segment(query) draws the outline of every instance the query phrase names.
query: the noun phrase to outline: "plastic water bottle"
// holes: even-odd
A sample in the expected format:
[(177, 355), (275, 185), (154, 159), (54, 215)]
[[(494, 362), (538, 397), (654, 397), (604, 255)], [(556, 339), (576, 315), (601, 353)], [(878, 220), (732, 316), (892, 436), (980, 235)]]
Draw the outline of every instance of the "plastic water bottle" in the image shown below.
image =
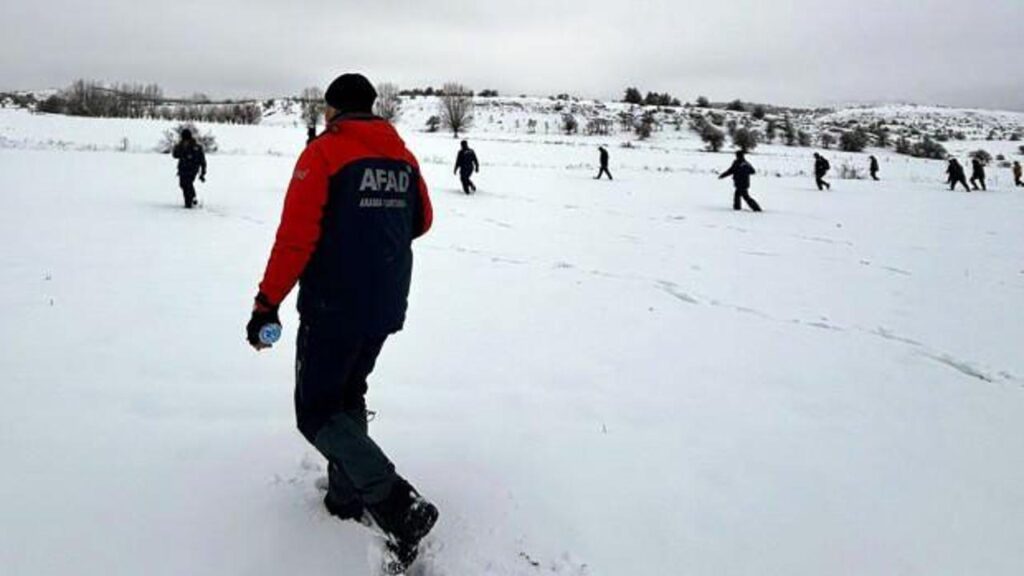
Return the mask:
[(263, 345), (270, 346), (274, 345), (280, 338), (282, 333), (282, 326), (277, 323), (270, 323), (262, 326), (259, 331), (259, 340)]

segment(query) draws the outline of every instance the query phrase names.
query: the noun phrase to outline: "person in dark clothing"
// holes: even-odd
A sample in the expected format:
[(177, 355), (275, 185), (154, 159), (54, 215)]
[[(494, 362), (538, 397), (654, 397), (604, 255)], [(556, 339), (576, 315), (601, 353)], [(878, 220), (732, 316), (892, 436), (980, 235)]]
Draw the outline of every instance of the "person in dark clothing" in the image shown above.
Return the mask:
[(873, 154), (870, 158), (870, 163), (869, 170), (871, 178), (875, 181), (878, 181), (879, 163), (876, 157)]
[(173, 158), (177, 159), (177, 173), (179, 177), (179, 185), (183, 192), (185, 208), (191, 209), (196, 203), (196, 195), (194, 184), (197, 174), (201, 182), (205, 182), (207, 170), (207, 165), (203, 148), (194, 138), (189, 129), (183, 129), (180, 134), (180, 140), (174, 147), (172, 151)]
[(730, 168), (720, 175), (719, 179), (724, 179), (730, 176), (733, 178), (735, 190), (734, 196), (733, 209), (738, 211), (742, 209), (742, 201), (745, 201), (753, 212), (761, 212), (761, 208), (757, 202), (749, 195), (750, 183), (750, 177), (757, 172), (746, 159), (743, 150), (736, 152), (736, 158)]
[(607, 150), (604, 146), (599, 146), (600, 168), (599, 173), (595, 179), (600, 180), (603, 175), (607, 174), (609, 180), (614, 180), (609, 170), (609, 154)]
[(385, 572), (400, 574), (416, 559), (419, 543), (437, 521), (438, 510), (397, 473), (394, 465), (368, 434), (366, 403), (367, 382), (387, 338), (404, 327), (413, 265), (412, 241), (431, 229), (433, 207), (418, 162), (391, 124), (371, 113), (377, 91), (363, 75), (345, 74), (336, 79), (325, 92), (327, 128), (299, 156), (285, 199), (281, 221), (246, 331), (247, 340), (257, 351), (271, 346), (260, 337), (266, 327), (279, 324), (278, 307), (299, 282), (298, 306), (300, 321), (297, 340), (295, 406), (298, 430), (328, 460), (328, 489), (323, 502), (330, 513), (344, 520), (372, 520), (386, 536)]
[(466, 195), (477, 190), (475, 184), (471, 181), (471, 176), (480, 171), (479, 164), (476, 154), (469, 146), (467, 141), (463, 140), (461, 143), (461, 148), (457, 156), (453, 173), (459, 173), (463, 190)]
[(986, 181), (985, 164), (980, 158), (976, 157), (972, 159), (972, 174), (970, 182), (974, 190), (979, 190), (979, 182), (980, 184), (980, 190), (987, 191)]
[(824, 180), (824, 178), (830, 169), (830, 163), (824, 157), (817, 153), (814, 154), (815, 162), (814, 171), (816, 180), (816, 184), (819, 190), (831, 189), (830, 183)]
[(316, 129), (313, 125), (307, 128), (307, 143), (306, 141), (307, 146), (314, 140), (317, 138)]
[(1024, 187), (1024, 169), (1019, 161), (1015, 161), (1012, 168), (1013, 176), (1014, 176), (1015, 186), (1020, 187)]
[(948, 180), (948, 184), (950, 184), (950, 191), (955, 190), (957, 184), (961, 184), (967, 192), (971, 192), (971, 189), (968, 185), (964, 169), (957, 159), (950, 158), (947, 170)]

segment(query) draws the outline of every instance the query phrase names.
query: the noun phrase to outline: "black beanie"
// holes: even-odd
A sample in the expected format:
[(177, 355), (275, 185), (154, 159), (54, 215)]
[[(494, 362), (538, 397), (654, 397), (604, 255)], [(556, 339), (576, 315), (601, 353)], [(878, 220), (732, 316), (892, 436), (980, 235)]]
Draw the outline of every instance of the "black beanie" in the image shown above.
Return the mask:
[(344, 74), (332, 81), (325, 94), (326, 103), (340, 112), (370, 112), (377, 97), (376, 91), (368, 79), (360, 74)]

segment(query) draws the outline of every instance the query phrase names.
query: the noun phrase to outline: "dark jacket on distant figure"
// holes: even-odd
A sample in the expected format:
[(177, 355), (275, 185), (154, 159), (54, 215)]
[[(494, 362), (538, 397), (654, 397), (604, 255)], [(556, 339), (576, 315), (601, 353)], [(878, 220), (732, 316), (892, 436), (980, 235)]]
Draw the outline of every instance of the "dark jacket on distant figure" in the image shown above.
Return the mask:
[(194, 140), (183, 140), (176, 145), (172, 152), (172, 156), (178, 160), (177, 170), (180, 177), (193, 178), (198, 174), (205, 174), (207, 169), (205, 155), (202, 146)]
[(819, 156), (815, 162), (815, 173), (818, 178), (820, 178), (826, 175), (830, 169), (830, 164), (826, 158)]
[(976, 158), (972, 160), (972, 179), (977, 179), (984, 180), (986, 176), (985, 171), (985, 166), (983, 162), (979, 159)]
[(479, 163), (475, 152), (470, 148), (466, 148), (459, 151), (455, 164), (455, 168), (461, 173), (467, 175), (471, 175), (479, 170)]
[(878, 159), (872, 156), (870, 159), (870, 172), (873, 173), (877, 173), (879, 170), (879, 164)]
[(604, 147), (599, 148), (600, 160), (600, 166), (603, 168), (608, 168), (609, 164), (609, 153)]
[(966, 179), (965, 172), (963, 166), (955, 160), (954, 160), (949, 163), (947, 170), (947, 174), (949, 177), (948, 182), (953, 183), (967, 180)]
[(720, 179), (732, 176), (736, 190), (748, 190), (750, 187), (751, 176), (756, 173), (752, 165), (745, 160), (736, 159), (728, 170), (720, 175)]

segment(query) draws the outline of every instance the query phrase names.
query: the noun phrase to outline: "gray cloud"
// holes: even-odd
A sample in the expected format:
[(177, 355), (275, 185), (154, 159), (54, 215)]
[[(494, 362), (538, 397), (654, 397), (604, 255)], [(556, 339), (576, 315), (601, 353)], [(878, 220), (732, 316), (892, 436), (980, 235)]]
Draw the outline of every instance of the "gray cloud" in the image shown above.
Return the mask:
[(493, 87), (507, 93), (547, 94), (565, 91), (585, 96), (616, 97), (626, 85), (671, 92), (687, 100), (703, 93), (717, 100), (730, 98), (807, 105), (852, 101), (907, 100), (945, 104), (1024, 109), (1024, 72), (1011, 60), (1024, 52), (1024, 3), (1019, 0), (897, 2), (893, 0), (861, 0), (857, 3), (822, 0), (699, 2), (693, 0), (509, 2), (391, 0), (370, 3), (347, 0), (249, 0), (197, 1), (112, 0), (101, 2), (59, 0), (37, 3), (15, 0), (0, 7), (0, 34), (5, 40), (0, 56), (0, 88), (60, 87), (76, 77), (161, 83), (170, 93), (187, 94), (198, 91), (227, 96), (292, 94), (307, 85), (326, 83), (340, 71), (355, 69), (408, 86), (458, 79), (478, 88)]

